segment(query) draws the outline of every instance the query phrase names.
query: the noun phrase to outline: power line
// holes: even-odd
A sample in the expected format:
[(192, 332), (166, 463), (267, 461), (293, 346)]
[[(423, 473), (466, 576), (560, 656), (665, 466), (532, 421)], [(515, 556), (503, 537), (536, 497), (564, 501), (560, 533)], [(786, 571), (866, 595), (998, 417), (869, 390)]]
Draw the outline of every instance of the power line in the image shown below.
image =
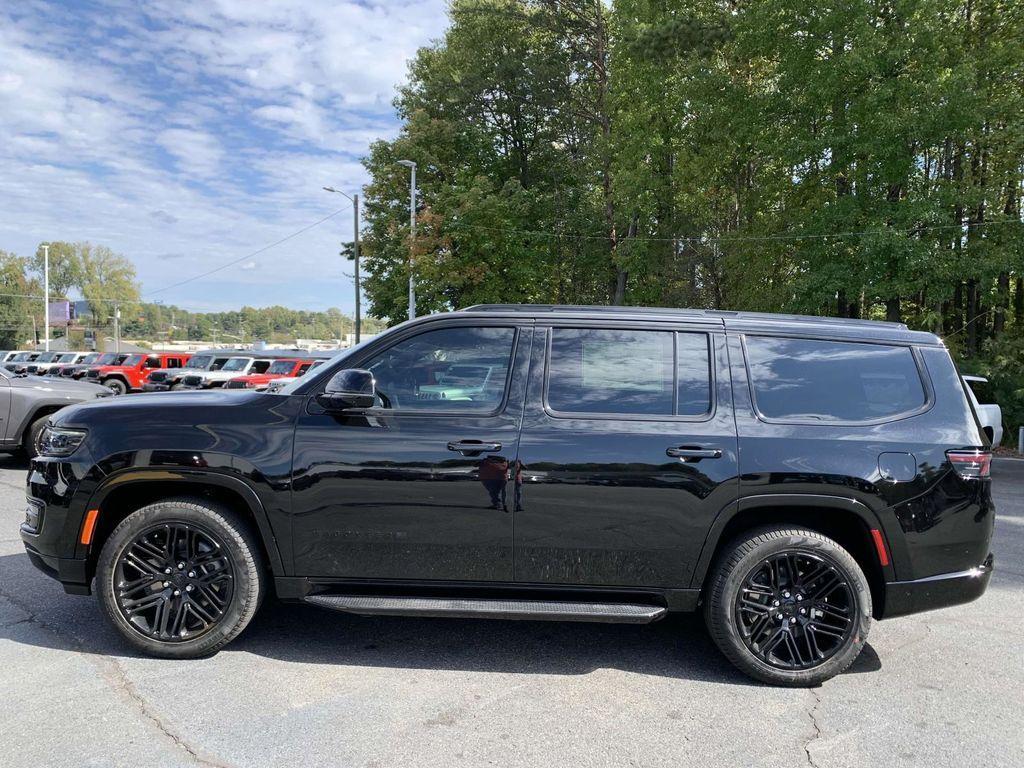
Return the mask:
[(261, 254), (318, 226), (347, 210), (350, 205), (346, 205), (332, 213), (274, 242), (264, 246), (252, 252), (232, 260), (215, 268), (172, 284), (147, 292), (143, 295), (148, 296), (169, 290), (204, 278)]
[[(1024, 223), (1017, 220), (1005, 220), (970, 223), (926, 226), (919, 226), (907, 228), (880, 228), (871, 230), (834, 232), (830, 233), (786, 234), (755, 236), (730, 236), (704, 237), (682, 236), (652, 237), (623, 237), (616, 238), (619, 243), (632, 241), (643, 242), (688, 242), (697, 244), (739, 242), (778, 241), (856, 237), (884, 234), (917, 234), (928, 231), (945, 230), (960, 230), (999, 225)], [(605, 241), (613, 239), (610, 235), (573, 234), (535, 230), (495, 227), (454, 222), (450, 226), (455, 228), (474, 229), (512, 234), (531, 235), (556, 239), (568, 239)]]

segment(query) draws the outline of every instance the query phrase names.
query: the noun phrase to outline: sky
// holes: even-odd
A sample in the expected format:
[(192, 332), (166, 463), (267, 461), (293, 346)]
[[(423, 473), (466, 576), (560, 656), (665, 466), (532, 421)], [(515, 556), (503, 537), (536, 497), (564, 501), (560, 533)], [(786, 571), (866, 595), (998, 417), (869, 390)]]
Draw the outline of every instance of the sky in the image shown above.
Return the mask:
[[(391, 102), (416, 50), (441, 36), (447, 23), (445, 0), (110, 0), (106, 2), (17, 0), (0, 4), (0, 249), (28, 257), (43, 240), (85, 241), (106, 245), (134, 261), (144, 297), (200, 312), (278, 304), (298, 309), (354, 308), (351, 266), (337, 255), (342, 241), (352, 240), (352, 209), (344, 197), (322, 191), (324, 185), (355, 193), (368, 180), (360, 161), (374, 140), (396, 136), (399, 125)], [(167, 287), (246, 255), (306, 227), (341, 209), (336, 216), (284, 243), (211, 276), (172, 288)]]

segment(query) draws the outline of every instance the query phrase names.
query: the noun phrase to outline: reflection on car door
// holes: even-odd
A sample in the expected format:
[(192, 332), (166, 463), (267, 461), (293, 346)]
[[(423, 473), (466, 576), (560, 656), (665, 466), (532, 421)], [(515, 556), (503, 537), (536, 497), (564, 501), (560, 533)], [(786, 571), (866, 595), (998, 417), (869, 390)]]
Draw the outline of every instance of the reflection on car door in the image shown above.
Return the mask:
[[(513, 513), (506, 489), (517, 450), (532, 335), (529, 325), (416, 327), (383, 350), (371, 348), (349, 365), (374, 372), (379, 394), (377, 406), (360, 411), (328, 413), (312, 397), (297, 424), (293, 474), (293, 553), (297, 575), (337, 578), (512, 581)], [(454, 365), (498, 369), (501, 374), (477, 383), (462, 376), (447, 390), (444, 373)]]
[(515, 527), (515, 580), (530, 583), (687, 588), (712, 518), (737, 497), (737, 445), (724, 335), (720, 322), (682, 326), (625, 328), (565, 327), (537, 328), (517, 469), (520, 504)]

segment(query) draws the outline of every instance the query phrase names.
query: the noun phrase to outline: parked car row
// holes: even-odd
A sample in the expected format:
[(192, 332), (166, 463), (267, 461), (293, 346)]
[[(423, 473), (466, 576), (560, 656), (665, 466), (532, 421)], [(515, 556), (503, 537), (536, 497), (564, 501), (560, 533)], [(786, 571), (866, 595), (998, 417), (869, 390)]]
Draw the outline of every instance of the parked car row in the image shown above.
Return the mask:
[(0, 360), (5, 370), (16, 375), (30, 375), (81, 380), (102, 385), (116, 395), (138, 392), (175, 391), (220, 388), (264, 390), (272, 384), (279, 386), (303, 375), (329, 358), (331, 353), (314, 353), (301, 350), (214, 350), (194, 353), (9, 352), (0, 352)]

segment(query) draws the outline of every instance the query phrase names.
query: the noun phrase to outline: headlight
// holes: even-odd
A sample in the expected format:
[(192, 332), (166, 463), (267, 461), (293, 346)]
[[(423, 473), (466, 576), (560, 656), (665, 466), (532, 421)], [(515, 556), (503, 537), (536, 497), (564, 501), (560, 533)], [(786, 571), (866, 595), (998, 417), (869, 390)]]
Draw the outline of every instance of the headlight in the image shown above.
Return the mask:
[(87, 434), (85, 430), (48, 426), (42, 431), (36, 446), (37, 452), (40, 456), (52, 457), (63, 457), (70, 456), (83, 442)]

